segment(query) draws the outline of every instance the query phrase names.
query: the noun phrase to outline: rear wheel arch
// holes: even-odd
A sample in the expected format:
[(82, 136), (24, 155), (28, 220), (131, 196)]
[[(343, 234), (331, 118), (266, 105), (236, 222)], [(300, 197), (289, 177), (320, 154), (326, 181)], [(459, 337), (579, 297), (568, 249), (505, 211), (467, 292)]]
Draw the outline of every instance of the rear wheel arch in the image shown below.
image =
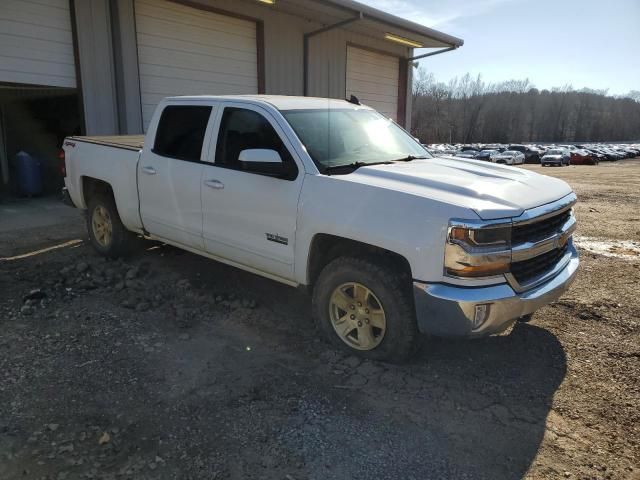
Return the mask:
[(108, 182), (93, 177), (83, 176), (80, 179), (83, 204), (88, 207), (91, 198), (97, 195), (110, 196), (115, 202), (115, 197), (112, 186)]
[(82, 193), (86, 208), (86, 222), (89, 239), (94, 248), (103, 256), (114, 258), (125, 256), (131, 252), (135, 246), (137, 238), (135, 234), (127, 229), (122, 223), (115, 199), (114, 193), (110, 184), (101, 180), (90, 177), (82, 177)]

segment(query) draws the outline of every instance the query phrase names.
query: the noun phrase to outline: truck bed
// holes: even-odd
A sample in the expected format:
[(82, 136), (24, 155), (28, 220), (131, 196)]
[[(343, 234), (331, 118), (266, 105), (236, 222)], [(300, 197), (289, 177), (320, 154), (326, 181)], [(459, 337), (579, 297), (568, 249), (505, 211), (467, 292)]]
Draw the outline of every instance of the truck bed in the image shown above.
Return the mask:
[(136, 151), (142, 150), (144, 143), (144, 135), (126, 135), (122, 136), (78, 136), (68, 137), (69, 140), (79, 141), (112, 147)]

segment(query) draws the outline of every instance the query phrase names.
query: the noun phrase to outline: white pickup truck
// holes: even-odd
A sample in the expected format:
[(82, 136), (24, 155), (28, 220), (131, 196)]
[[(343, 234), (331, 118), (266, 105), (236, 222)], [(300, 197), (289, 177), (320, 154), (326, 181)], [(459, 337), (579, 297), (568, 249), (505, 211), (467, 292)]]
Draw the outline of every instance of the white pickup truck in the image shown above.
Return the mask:
[(399, 362), (414, 352), (420, 334), (474, 337), (498, 333), (560, 296), (574, 280), (579, 261), (571, 236), (576, 224), (572, 209), (577, 197), (565, 182), (522, 169), (479, 161), (432, 157), (419, 143), (395, 123), (354, 99), (347, 101), (285, 96), (195, 96), (167, 98), (158, 105), (145, 137), (70, 137), (64, 140), (67, 196), (76, 207), (85, 209), (90, 240), (99, 253), (112, 257), (125, 254), (134, 237), (143, 235), (293, 286), (309, 288), (316, 324), (330, 341), (364, 357)]

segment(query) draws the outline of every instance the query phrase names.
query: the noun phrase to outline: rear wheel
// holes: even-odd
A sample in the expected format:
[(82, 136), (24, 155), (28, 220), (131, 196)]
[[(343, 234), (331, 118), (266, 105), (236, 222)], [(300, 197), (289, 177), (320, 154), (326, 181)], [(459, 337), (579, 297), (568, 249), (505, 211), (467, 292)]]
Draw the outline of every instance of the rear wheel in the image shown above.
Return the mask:
[(90, 240), (94, 248), (102, 255), (108, 257), (115, 258), (129, 254), (136, 240), (136, 235), (128, 230), (122, 223), (117, 210), (114, 200), (110, 195), (104, 194), (96, 194), (90, 198), (86, 215), (87, 227)]
[(314, 319), (318, 328), (333, 345), (350, 353), (372, 359), (393, 362), (402, 362), (411, 356), (416, 350), (419, 338), (411, 289), (410, 278), (392, 266), (384, 266), (374, 259), (341, 257), (328, 264), (321, 272), (314, 289), (312, 302)]

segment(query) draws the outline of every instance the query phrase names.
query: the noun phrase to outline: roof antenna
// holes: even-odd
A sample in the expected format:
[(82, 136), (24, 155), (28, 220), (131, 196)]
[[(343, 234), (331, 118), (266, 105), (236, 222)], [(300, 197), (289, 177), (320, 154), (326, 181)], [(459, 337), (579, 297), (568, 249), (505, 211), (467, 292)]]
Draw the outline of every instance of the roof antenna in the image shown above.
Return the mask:
[(350, 103), (357, 105), (361, 105), (360, 101), (359, 100), (355, 95), (351, 94), (350, 98), (347, 101)]

